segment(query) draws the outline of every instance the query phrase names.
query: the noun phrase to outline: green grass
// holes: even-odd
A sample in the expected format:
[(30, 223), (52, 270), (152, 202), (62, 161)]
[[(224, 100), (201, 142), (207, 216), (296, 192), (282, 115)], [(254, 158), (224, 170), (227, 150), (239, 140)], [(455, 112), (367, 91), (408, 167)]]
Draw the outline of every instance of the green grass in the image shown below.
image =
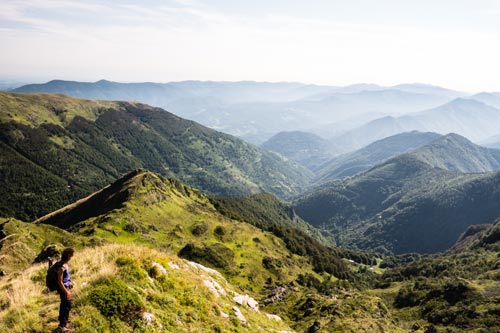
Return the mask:
[[(108, 245), (103, 247), (88, 248), (77, 251), (70, 264), (73, 270), (72, 276), (77, 286), (74, 291), (74, 308), (71, 314), (71, 325), (76, 332), (248, 332), (276, 332), (290, 329), (285, 323), (268, 319), (263, 312), (255, 312), (243, 306), (238, 306), (249, 323), (241, 324), (234, 316), (231, 309), (235, 304), (232, 298), (237, 291), (221, 275), (211, 273), (189, 265), (177, 257), (164, 254), (145, 247), (117, 245)], [(18, 279), (12, 278), (8, 281), (0, 280), (0, 288), (11, 290), (23, 286), (24, 294), (11, 298), (0, 312), (0, 330), (9, 332), (46, 331), (54, 329), (57, 324), (57, 314), (58, 298), (56, 294), (43, 294), (43, 282), (38, 279)], [(225, 295), (214, 295), (204, 284), (204, 280), (215, 281), (224, 289)], [(167, 274), (149, 275), (154, 261), (165, 267)], [(44, 270), (44, 265), (38, 265), (29, 269), (33, 276), (40, 276)], [(151, 323), (147, 324), (143, 319), (144, 313), (152, 314)], [(168, 263), (179, 265), (181, 269), (170, 268)], [(230, 317), (223, 318), (221, 312), (227, 313)], [(2, 293), (2, 300), (10, 295)]]

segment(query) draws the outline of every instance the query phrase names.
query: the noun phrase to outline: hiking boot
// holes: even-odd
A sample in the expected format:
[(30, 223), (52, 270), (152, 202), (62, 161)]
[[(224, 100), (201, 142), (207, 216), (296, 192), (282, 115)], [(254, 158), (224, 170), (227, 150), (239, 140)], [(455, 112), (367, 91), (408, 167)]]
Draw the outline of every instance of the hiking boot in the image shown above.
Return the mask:
[(61, 333), (70, 332), (70, 329), (66, 327), (58, 327), (56, 331), (56, 332), (60, 333), (59, 332)]

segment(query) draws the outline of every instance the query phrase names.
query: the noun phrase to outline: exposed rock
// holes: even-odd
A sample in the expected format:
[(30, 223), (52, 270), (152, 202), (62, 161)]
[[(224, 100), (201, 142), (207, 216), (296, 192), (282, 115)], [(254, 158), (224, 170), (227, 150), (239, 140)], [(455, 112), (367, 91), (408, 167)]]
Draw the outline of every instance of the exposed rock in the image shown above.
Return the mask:
[(254, 299), (248, 295), (236, 295), (233, 299), (237, 304), (242, 305), (246, 305), (251, 309), (257, 312), (259, 312), (258, 306), (258, 302)]
[(209, 268), (197, 263), (190, 261), (188, 261), (188, 265), (192, 267), (193, 268), (201, 270), (210, 274), (215, 275), (219, 277), (222, 277), (222, 275), (216, 270)]
[(221, 311), (221, 317), (224, 318), (229, 318), (229, 315)]
[(49, 245), (43, 249), (34, 260), (35, 263), (40, 263), (48, 260), (49, 257), (54, 259), (60, 257), (60, 256), (62, 252), (62, 248), (58, 245)]
[(168, 262), (168, 266), (173, 269), (177, 270), (181, 270), (180, 269), (179, 265), (172, 262)]
[(250, 297), (247, 302), (247, 304), (250, 308), (251, 309), (257, 312), (259, 312), (258, 303), (259, 302), (255, 301), (256, 300)]
[(287, 292), (287, 288), (282, 286), (278, 286), (274, 288), (268, 296), (268, 298), (264, 300), (264, 304), (273, 304), (279, 301), (282, 301), (284, 298)]
[(237, 318), (240, 320), (241, 324), (246, 324), (247, 322), (246, 318), (243, 315), (239, 309), (235, 306), (233, 306), (232, 309)]
[(281, 317), (278, 316), (273, 314), (267, 314), (266, 312), (266, 316), (270, 319), (277, 320), (275, 321), (280, 321), (282, 320)]
[(152, 266), (158, 268), (158, 270), (159, 270), (161, 274), (166, 275), (167, 273), (166, 269), (160, 264), (156, 262), (153, 261)]
[(220, 286), (216, 281), (212, 280), (203, 280), (204, 285), (217, 297), (218, 297), (221, 295), (226, 295), (226, 293), (225, 289)]
[(152, 313), (144, 312), (142, 316), (143, 321), (148, 325), (150, 325), (152, 324), (154, 319), (154, 315)]

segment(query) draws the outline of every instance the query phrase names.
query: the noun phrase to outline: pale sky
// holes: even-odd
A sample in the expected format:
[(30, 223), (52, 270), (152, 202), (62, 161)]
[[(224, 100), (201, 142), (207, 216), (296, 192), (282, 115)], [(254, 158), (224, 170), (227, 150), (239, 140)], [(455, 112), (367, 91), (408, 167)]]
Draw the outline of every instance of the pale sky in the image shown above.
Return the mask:
[(218, 80), (295, 81), (320, 84), (343, 85), (365, 82), (386, 85), (411, 82), (428, 83), (471, 92), (484, 91), (500, 91), (500, 0), (302, 0), (150, 0), (144, 1), (0, 0), (0, 80), (13, 79), (38, 82), (56, 79), (95, 81), (102, 79), (124, 82), (165, 82), (185, 80)]

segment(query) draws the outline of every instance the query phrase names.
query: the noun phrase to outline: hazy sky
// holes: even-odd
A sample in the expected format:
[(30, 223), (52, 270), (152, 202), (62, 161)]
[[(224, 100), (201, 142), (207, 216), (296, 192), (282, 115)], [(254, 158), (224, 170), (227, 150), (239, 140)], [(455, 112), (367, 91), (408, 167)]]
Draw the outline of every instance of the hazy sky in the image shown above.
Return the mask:
[(469, 91), (500, 91), (500, 0), (306, 0), (240, 0), (150, 0), (144, 1), (0, 0), (0, 80), (11, 79), (43, 81), (53, 79), (92, 81), (103, 79), (132, 82), (142, 81), (217, 80), (299, 81), (309, 83), (339, 85), (366, 82), (388, 85), (406, 82), (423, 82)]

